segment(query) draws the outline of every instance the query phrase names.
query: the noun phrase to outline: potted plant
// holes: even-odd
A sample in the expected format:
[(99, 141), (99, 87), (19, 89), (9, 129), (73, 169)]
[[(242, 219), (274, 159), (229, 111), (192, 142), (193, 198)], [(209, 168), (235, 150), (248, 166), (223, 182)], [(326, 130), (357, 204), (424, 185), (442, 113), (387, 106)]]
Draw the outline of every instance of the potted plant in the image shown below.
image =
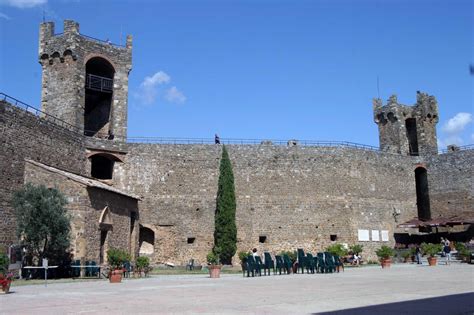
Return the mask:
[(430, 266), (436, 266), (437, 262), (437, 260), (436, 256), (442, 249), (442, 245), (440, 244), (426, 243), (421, 243), (421, 248), (424, 254), (428, 255), (428, 262)]
[(109, 266), (110, 264), (109, 279), (110, 283), (120, 283), (122, 279), (123, 270), (125, 262), (130, 260), (130, 255), (123, 250), (114, 248), (112, 248), (107, 251), (107, 255)]
[(379, 258), (381, 263), (382, 268), (389, 268), (391, 264), (391, 257), (395, 256), (394, 255), (394, 250), (391, 248), (387, 246), (383, 245), (382, 247), (376, 250), (376, 254)]
[(208, 253), (207, 256), (207, 260), (210, 276), (210, 278), (220, 278), (220, 275), (222, 266), (220, 263), (219, 256), (215, 249), (214, 250)]
[(409, 251), (403, 251), (401, 255), (404, 259), (404, 263), (412, 262), (411, 261), (411, 250), (407, 250)]
[(0, 253), (0, 294), (5, 294), (9, 292), (10, 286), (13, 279), (13, 275), (12, 273), (8, 273), (9, 261), (9, 260), (8, 256), (4, 253)]
[(355, 245), (350, 246), (350, 251), (359, 256), (360, 256), (361, 252), (362, 254), (363, 249), (363, 245), (357, 244), (353, 244)]
[(137, 258), (136, 263), (136, 268), (140, 278), (143, 271), (145, 277), (147, 277), (148, 273), (150, 270), (150, 261), (149, 257), (143, 256), (141, 256)]

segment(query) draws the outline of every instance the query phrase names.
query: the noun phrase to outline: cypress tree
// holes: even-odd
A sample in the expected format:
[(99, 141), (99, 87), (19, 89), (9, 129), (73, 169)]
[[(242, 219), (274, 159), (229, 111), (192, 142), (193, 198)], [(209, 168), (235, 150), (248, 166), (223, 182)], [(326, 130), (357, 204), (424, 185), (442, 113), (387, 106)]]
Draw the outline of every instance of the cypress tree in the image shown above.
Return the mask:
[(216, 202), (214, 241), (214, 253), (219, 256), (221, 263), (227, 264), (231, 264), (232, 258), (236, 253), (237, 231), (235, 219), (236, 209), (236, 204), (234, 183), (234, 179), (231, 162), (225, 145), (223, 147), (222, 155), (220, 163), (220, 171), (218, 183), (218, 188)]

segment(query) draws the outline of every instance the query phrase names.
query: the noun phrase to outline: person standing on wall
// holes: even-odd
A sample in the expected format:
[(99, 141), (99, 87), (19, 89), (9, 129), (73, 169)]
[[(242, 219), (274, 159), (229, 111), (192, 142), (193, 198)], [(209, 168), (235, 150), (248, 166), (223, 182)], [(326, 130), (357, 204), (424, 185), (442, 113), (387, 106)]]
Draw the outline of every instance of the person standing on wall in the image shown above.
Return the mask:
[(220, 144), (220, 139), (218, 135), (216, 133), (215, 135), (215, 144)]

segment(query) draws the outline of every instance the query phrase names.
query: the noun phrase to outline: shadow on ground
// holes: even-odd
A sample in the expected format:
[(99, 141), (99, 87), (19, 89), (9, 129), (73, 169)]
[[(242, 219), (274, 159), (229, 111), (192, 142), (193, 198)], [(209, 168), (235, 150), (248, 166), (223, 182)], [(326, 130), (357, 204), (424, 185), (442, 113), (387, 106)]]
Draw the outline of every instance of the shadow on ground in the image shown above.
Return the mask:
[(334, 315), (339, 314), (347, 315), (360, 314), (420, 314), (441, 315), (451, 314), (455, 315), (474, 314), (474, 293), (467, 293), (463, 294), (450, 295), (432, 298), (422, 299), (400, 302), (383, 304), (357, 308), (347, 309), (335, 311), (319, 313), (313, 313), (316, 314)]

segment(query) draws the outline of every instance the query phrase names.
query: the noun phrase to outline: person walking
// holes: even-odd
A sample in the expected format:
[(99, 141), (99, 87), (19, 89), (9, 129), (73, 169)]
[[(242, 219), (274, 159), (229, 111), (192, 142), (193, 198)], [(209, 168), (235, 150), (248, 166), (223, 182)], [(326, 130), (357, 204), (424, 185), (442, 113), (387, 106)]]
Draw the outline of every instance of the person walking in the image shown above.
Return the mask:
[(416, 245), (415, 254), (416, 256), (417, 264), (422, 264), (421, 259), (421, 250), (419, 245)]
[(451, 261), (451, 252), (450, 243), (448, 239), (446, 239), (444, 244), (443, 251), (445, 255), (446, 259), (446, 265), (450, 265)]

